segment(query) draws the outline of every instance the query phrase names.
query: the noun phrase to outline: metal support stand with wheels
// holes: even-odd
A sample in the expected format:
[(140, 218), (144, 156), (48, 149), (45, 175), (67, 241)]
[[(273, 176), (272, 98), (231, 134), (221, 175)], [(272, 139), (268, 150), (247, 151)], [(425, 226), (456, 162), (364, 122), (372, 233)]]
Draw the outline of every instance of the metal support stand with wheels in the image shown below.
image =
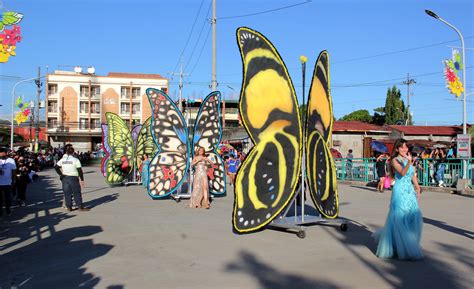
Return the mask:
[(121, 184), (125, 186), (134, 185), (140, 185), (141, 183), (141, 181), (138, 181), (137, 178), (137, 170), (135, 167), (133, 171), (133, 176), (132, 180), (128, 180), (128, 179)]
[[(347, 232), (349, 220), (340, 218), (332, 219), (324, 218), (314, 207), (315, 214), (305, 214), (305, 181), (306, 151), (305, 142), (303, 142), (303, 147), (301, 171), (301, 175), (300, 188), (297, 188), (297, 192), (286, 209), (268, 225), (270, 226), (292, 230), (296, 230), (296, 233), (299, 238), (305, 238), (306, 234), (304, 225), (317, 224), (334, 224), (339, 225), (341, 231)], [(302, 81), (303, 103), (305, 103), (305, 81), (306, 57), (301, 56), (300, 59), (302, 62)], [(306, 137), (306, 128), (303, 124), (302, 136)], [(301, 206), (297, 206), (297, 199), (299, 195), (301, 198)], [(294, 214), (290, 216), (290, 210), (293, 205), (294, 209)], [(305, 123), (303, 118), (302, 123)]]
[[(189, 168), (187, 182), (187, 187), (184, 193), (183, 191), (184, 181), (183, 183), (179, 189), (177, 190), (172, 194), (169, 196), (177, 203), (178, 203), (183, 199), (190, 199), (191, 197), (192, 184), (193, 180), (192, 170), (192, 166), (190, 164)], [(189, 163), (191, 163), (193, 158), (189, 158)]]

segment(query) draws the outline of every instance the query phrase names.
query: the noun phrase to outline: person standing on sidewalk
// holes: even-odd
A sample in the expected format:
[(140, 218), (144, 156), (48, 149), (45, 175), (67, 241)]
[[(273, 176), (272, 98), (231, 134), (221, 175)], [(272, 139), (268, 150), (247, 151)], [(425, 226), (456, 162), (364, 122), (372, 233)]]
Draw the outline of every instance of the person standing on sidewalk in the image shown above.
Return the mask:
[(58, 161), (55, 167), (56, 172), (60, 175), (61, 180), (64, 193), (66, 209), (69, 211), (72, 211), (72, 196), (74, 197), (74, 201), (76, 205), (80, 211), (89, 211), (90, 209), (84, 207), (82, 200), (81, 189), (84, 185), (84, 178), (80, 161), (74, 155), (74, 149), (72, 145), (68, 145), (66, 148), (66, 153), (61, 160)]
[(2, 216), (3, 206), (3, 201), (5, 198), (5, 205), (7, 217), (11, 214), (11, 210), (10, 210), (12, 198), (12, 186), (15, 182), (16, 178), (16, 165), (14, 160), (7, 157), (7, 152), (6, 148), (0, 148), (0, 217)]

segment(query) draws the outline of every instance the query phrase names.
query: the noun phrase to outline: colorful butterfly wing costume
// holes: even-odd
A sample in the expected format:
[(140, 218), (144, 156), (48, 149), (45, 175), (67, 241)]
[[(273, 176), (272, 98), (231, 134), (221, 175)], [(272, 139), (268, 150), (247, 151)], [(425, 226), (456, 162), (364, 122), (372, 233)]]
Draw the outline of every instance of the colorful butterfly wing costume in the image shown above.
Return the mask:
[(225, 167), (222, 159), (217, 151), (222, 135), (220, 103), (220, 92), (215, 91), (211, 93), (204, 99), (198, 112), (194, 127), (193, 148), (193, 152), (197, 152), (199, 147), (203, 147), (208, 158), (214, 164), (208, 169), (209, 187), (210, 194), (221, 195), (225, 193), (226, 189), (225, 176)]
[(239, 234), (254, 231), (262, 228), (274, 219), (284, 208), (288, 204), (295, 192), (301, 165), (302, 147), (302, 131), (295, 91), (286, 67), (280, 56), (272, 44), (261, 34), (248, 28), (238, 28), (237, 33), (237, 40), (241, 53), (243, 64), (243, 81), (239, 104), (242, 122), (255, 145), (242, 164), (238, 172), (235, 184), (235, 198), (233, 216), (233, 227)]
[(326, 218), (335, 218), (338, 214), (338, 201), (336, 175), (336, 171), (330, 148), (330, 139), (332, 131), (333, 120), (332, 99), (330, 95), (329, 62), (329, 57), (327, 51), (322, 51), (319, 56), (314, 69), (312, 82), (308, 99), (306, 127), (306, 175), (311, 197), (319, 212)]
[(102, 173), (105, 178), (106, 176), (106, 164), (107, 162), (110, 158), (111, 151), (110, 146), (108, 142), (108, 126), (107, 124), (103, 124), (101, 125), (102, 131), (102, 150), (104, 154), (104, 155), (101, 162), (101, 173)]
[(136, 154), (136, 163), (138, 168), (140, 168), (142, 163), (142, 157), (146, 154), (150, 158), (154, 156), (157, 152), (157, 148), (153, 141), (150, 127), (151, 121), (151, 116), (142, 125), (138, 134), (137, 140), (135, 148)]
[(247, 233), (260, 230), (280, 214), (294, 196), (300, 178), (303, 145), (307, 144), (307, 178), (312, 198), (321, 214), (327, 217), (337, 217), (338, 205), (334, 166), (328, 146), (332, 125), (332, 103), (329, 92), (329, 75), (327, 53), (323, 51), (316, 65), (310, 95), (306, 136), (302, 137), (302, 127), (295, 90), (285, 64), (271, 42), (258, 32), (243, 26), (237, 30), (237, 40), (243, 63), (243, 80), (239, 103), (241, 119), (255, 146), (251, 150), (238, 171), (235, 183), (235, 198), (232, 222), (234, 230), (238, 233)]
[(110, 156), (105, 165), (106, 181), (109, 184), (115, 184), (120, 183), (128, 177), (133, 170), (134, 166), (134, 142), (131, 134), (124, 120), (116, 114), (108, 112), (106, 116), (108, 127), (108, 141), (111, 151)]
[(193, 152), (199, 147), (203, 147), (210, 160), (215, 164), (208, 171), (209, 178), (210, 192), (217, 195), (225, 193), (225, 175), (223, 162), (217, 150), (222, 134), (220, 112), (220, 92), (211, 92), (202, 103), (196, 118), (192, 139), (188, 139), (188, 129), (185, 119), (174, 102), (165, 93), (160, 90), (150, 88), (146, 91), (152, 108), (153, 114), (151, 125), (151, 133), (154, 141), (158, 147), (158, 151), (151, 161), (149, 166), (150, 180), (148, 193), (153, 198), (163, 198), (175, 192), (184, 181), (188, 173), (190, 162)]
[(149, 88), (146, 91), (153, 113), (151, 124), (151, 133), (154, 141), (158, 148), (156, 155), (153, 157), (149, 165), (149, 180), (148, 192), (151, 197), (156, 198), (160, 198), (165, 197), (177, 190), (184, 180), (188, 170), (189, 162), (188, 160), (189, 156), (190, 146), (188, 138), (188, 131), (184, 117), (175, 104), (165, 93), (160, 90)]
[(104, 154), (101, 164), (101, 170), (105, 177), (108, 184), (117, 184), (122, 182), (128, 178), (135, 168), (139, 168), (141, 164), (141, 159), (145, 153), (150, 156), (154, 155), (157, 149), (152, 139), (150, 131), (150, 118), (145, 121), (143, 125), (135, 125), (130, 131), (124, 120), (114, 113), (106, 113), (107, 124), (102, 124), (102, 133), (103, 141), (102, 143)]

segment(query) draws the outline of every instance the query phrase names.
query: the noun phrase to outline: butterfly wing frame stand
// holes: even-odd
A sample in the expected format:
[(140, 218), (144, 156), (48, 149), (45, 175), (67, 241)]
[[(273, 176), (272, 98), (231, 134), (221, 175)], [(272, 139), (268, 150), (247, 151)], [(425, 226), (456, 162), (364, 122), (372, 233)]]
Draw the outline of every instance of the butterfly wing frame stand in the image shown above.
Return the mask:
[[(348, 221), (338, 218), (338, 201), (335, 168), (328, 146), (331, 133), (333, 117), (332, 112), (332, 103), (329, 91), (329, 65), (327, 52), (323, 51), (318, 58), (313, 74), (313, 79), (309, 96), (306, 122), (301, 122), (298, 103), (292, 82), (287, 69), (276, 49), (267, 38), (258, 32), (246, 27), (237, 28), (237, 40), (243, 61), (243, 77), (241, 95), (239, 102), (241, 118), (246, 129), (255, 145), (240, 168), (236, 179), (233, 217), (232, 221), (234, 232), (241, 234), (254, 232), (273, 227), (296, 231), (298, 237), (305, 238), (305, 225), (318, 224), (337, 224), (343, 232), (348, 228)], [(304, 204), (304, 195), (307, 190), (316, 206), (310, 214), (305, 214), (305, 206), (297, 205), (297, 198), (301, 198), (300, 204)]]

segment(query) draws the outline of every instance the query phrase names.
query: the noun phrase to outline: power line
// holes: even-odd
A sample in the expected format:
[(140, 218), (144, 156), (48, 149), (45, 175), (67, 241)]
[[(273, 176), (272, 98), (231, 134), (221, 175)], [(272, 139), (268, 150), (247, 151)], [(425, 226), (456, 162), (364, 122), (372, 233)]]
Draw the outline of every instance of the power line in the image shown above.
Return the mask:
[(294, 4), (281, 7), (263, 11), (247, 14), (231, 16), (220, 17), (216, 19), (222, 20), (239, 18), (252, 16), (264, 14), (276, 11), (281, 10), (287, 9), (302, 5), (312, 2), (312, 0), (307, 0), (307, 1)]
[(189, 57), (187, 62), (184, 68), (184, 71), (187, 71), (187, 69), (190, 63), (198, 45), (201, 38), (202, 33), (205, 27), (208, 22), (209, 13), (210, 13), (212, 6), (212, 2), (210, 2), (207, 13), (200, 30), (199, 34), (197, 38), (191, 54)]
[(189, 43), (193, 31), (202, 7), (204, 2), (204, 0), (201, 0), (201, 4), (200, 5), (197, 13), (195, 18), (191, 29), (187, 39), (184, 47), (181, 52), (180, 57), (179, 57), (177, 62), (173, 70), (173, 72), (175, 71), (178, 65), (181, 60), (185, 50), (186, 50), (187, 46)]
[[(191, 74), (192, 75), (200, 60), (201, 56), (203, 52), (209, 36), (211, 31), (211, 28), (210, 25), (205, 39), (201, 48), (201, 50), (195, 64), (194, 65), (189, 74)], [(209, 83), (207, 82), (206, 82), (207, 84)]]
[[(459, 39), (455, 40), (452, 40), (428, 45), (410, 48), (401, 50), (383, 53), (374, 55), (355, 58), (339, 61), (334, 62), (331, 64), (337, 64), (350, 62), (373, 58), (390, 55), (402, 53), (412, 51), (428, 48), (441, 45), (458, 41)], [(469, 39), (474, 37), (474, 36), (470, 36), (468, 37), (463, 38), (465, 39)]]

